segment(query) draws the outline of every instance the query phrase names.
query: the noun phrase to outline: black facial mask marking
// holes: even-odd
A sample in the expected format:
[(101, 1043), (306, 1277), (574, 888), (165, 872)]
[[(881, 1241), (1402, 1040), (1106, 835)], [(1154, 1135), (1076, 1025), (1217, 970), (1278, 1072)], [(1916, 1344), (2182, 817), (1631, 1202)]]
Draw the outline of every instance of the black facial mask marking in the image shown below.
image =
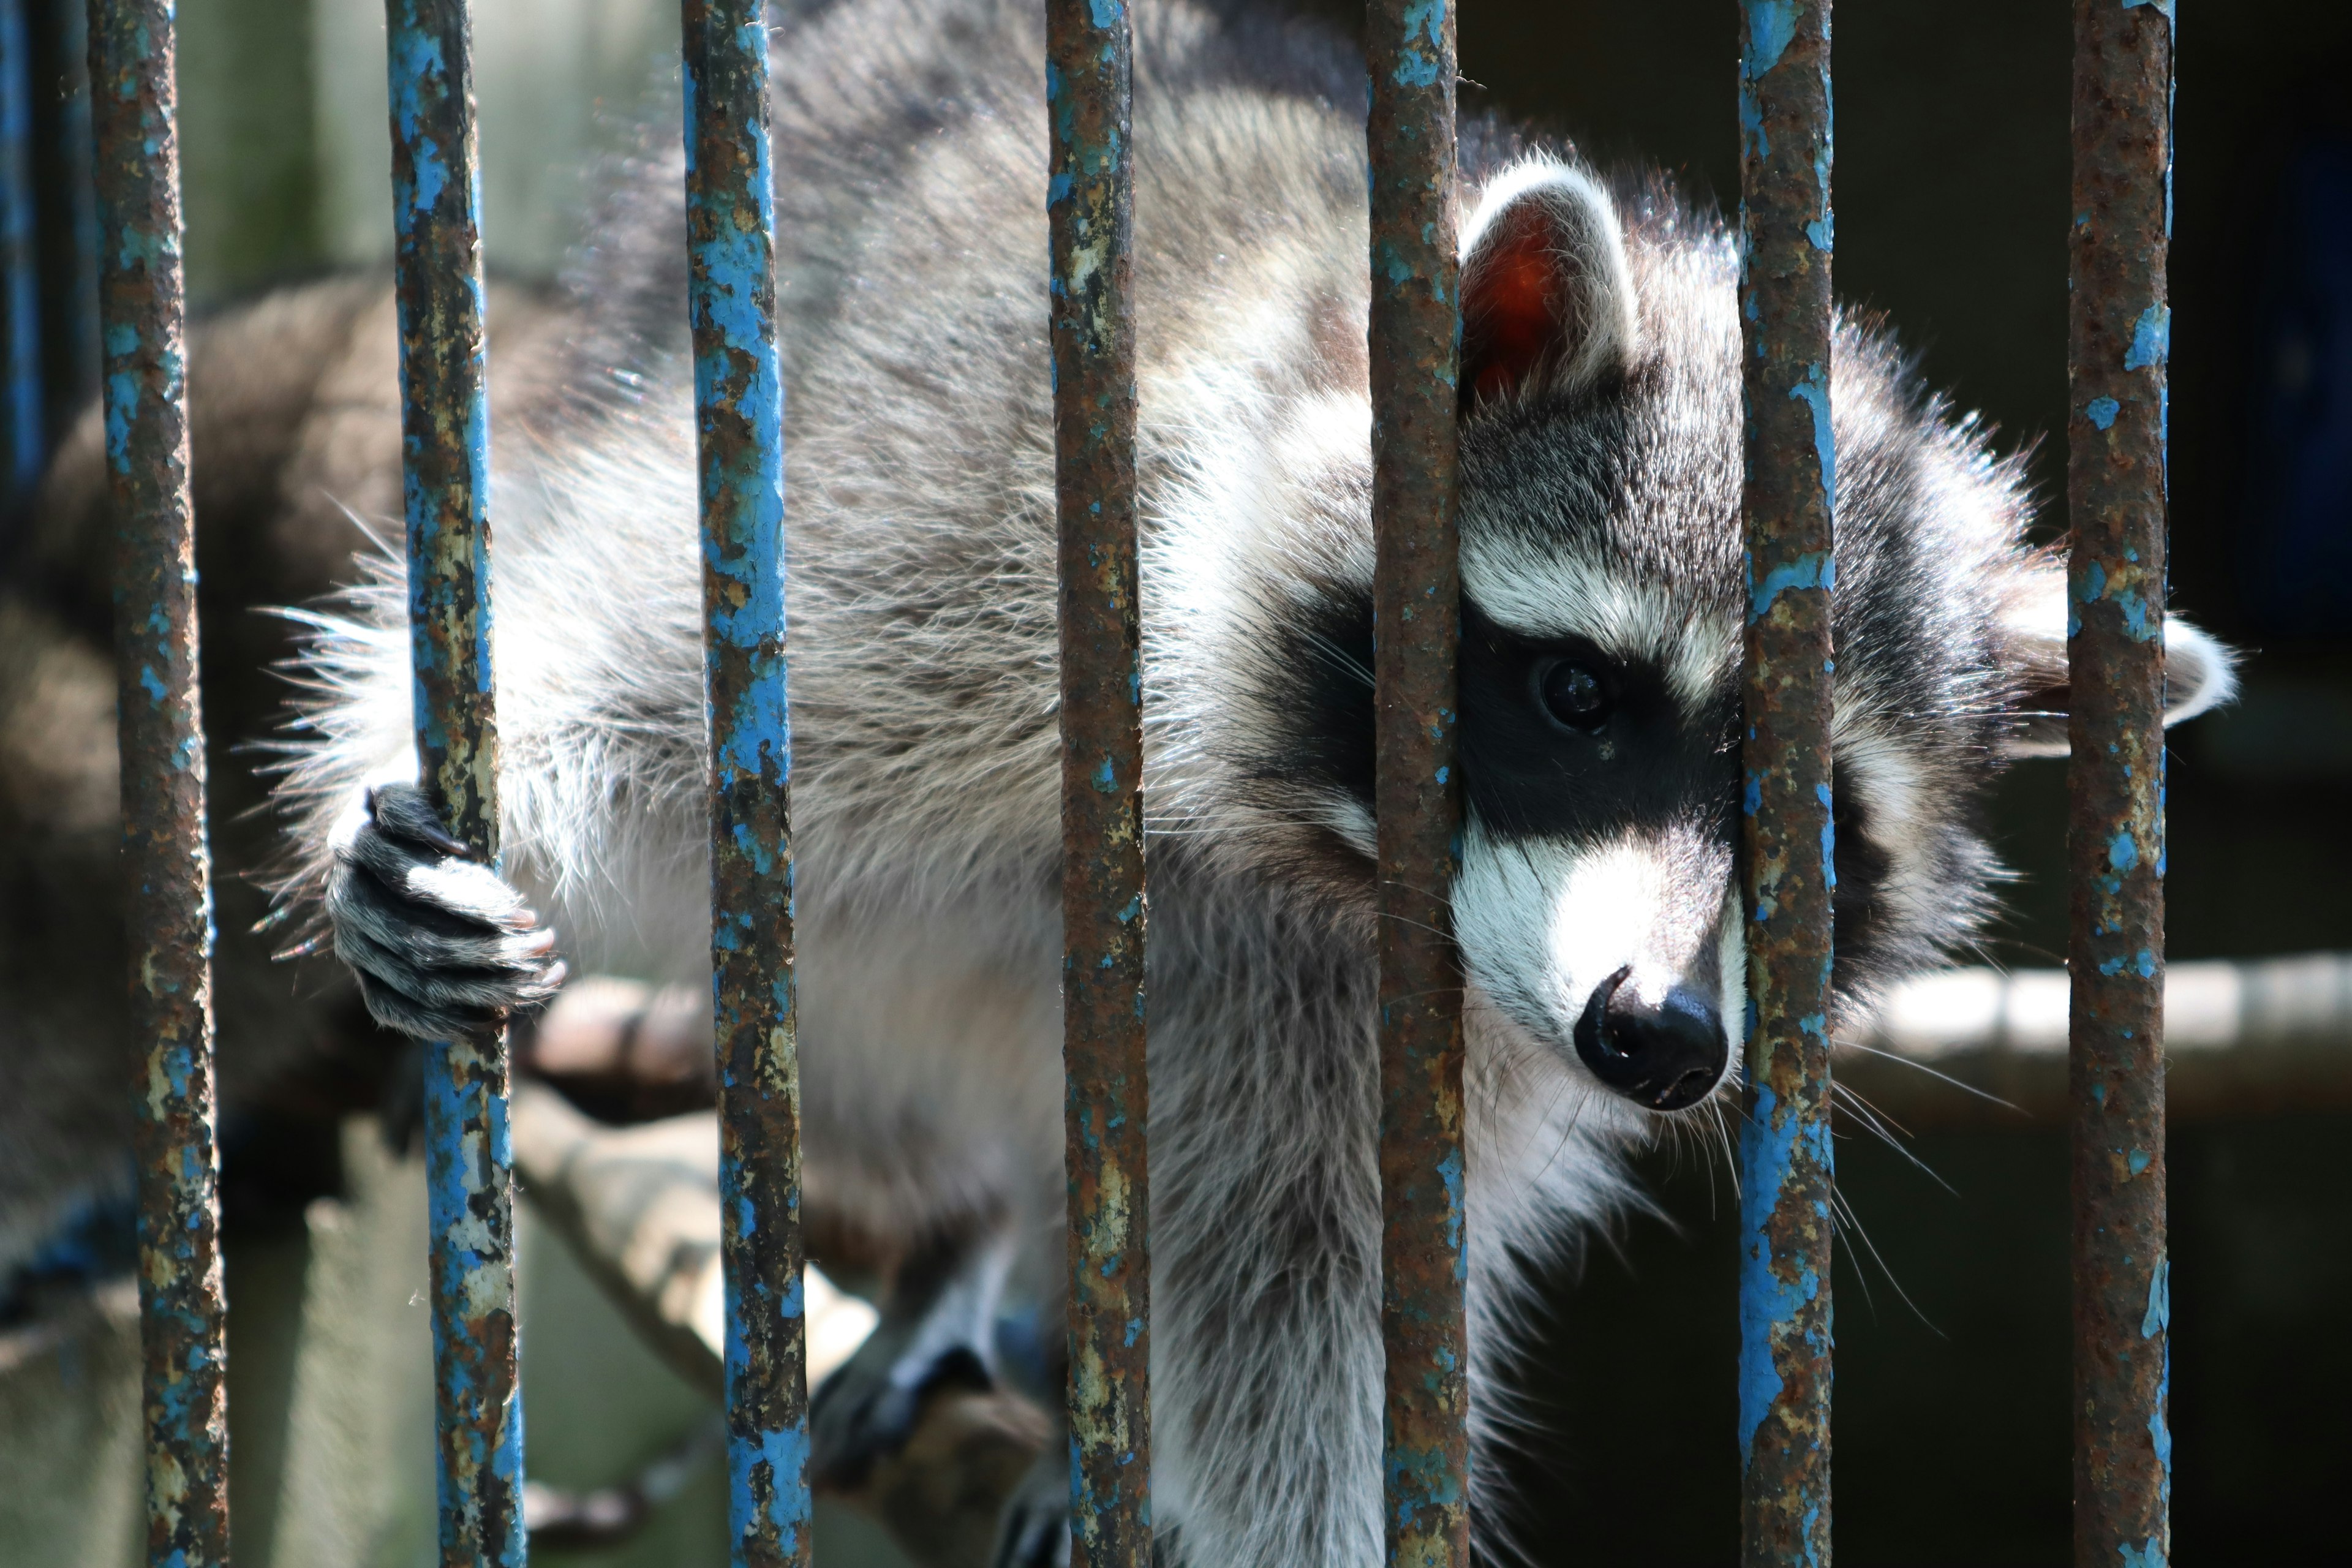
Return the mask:
[[(1461, 668), (1462, 768), (1468, 803), (1490, 830), (1506, 836), (1592, 837), (1602, 831), (1688, 821), (1695, 812), (1728, 828), (1738, 784), (1729, 700), (1697, 723), (1687, 723), (1660, 669), (1651, 664), (1620, 662), (1583, 638), (1528, 638), (1500, 626), (1465, 600)], [(1373, 805), (1374, 714), (1369, 679), (1373, 655), (1370, 595), (1351, 594), (1286, 624), (1276, 656), (1290, 690), (1276, 710), (1297, 717), (1285, 754), (1266, 760), (1265, 776), (1299, 778), (1345, 792), (1370, 812)], [(1562, 723), (1547, 706), (1544, 688), (1564, 669), (1590, 672), (1600, 701), (1580, 724)]]
[[(1603, 832), (1703, 820), (1728, 837), (1738, 833), (1737, 696), (1727, 691), (1694, 723), (1654, 664), (1618, 662), (1583, 638), (1529, 638), (1499, 626), (1465, 599), (1461, 670), (1462, 766), (1468, 804), (1496, 836), (1586, 838)], [(1370, 814), (1374, 801), (1374, 712), (1370, 679), (1374, 653), (1370, 593), (1350, 591), (1318, 600), (1311, 610), (1286, 620), (1272, 657), (1285, 689), (1275, 710), (1293, 717), (1284, 753), (1262, 760), (1256, 775), (1342, 791)], [(1889, 858), (1868, 836), (1869, 816), (1843, 764), (1834, 782), (1837, 868), (1833, 939), (1841, 959), (1866, 960), (1879, 946), (1880, 897)], [(1590, 670), (1605, 693), (1605, 708), (1587, 727), (1559, 723), (1543, 700), (1543, 678), (1564, 666)]]

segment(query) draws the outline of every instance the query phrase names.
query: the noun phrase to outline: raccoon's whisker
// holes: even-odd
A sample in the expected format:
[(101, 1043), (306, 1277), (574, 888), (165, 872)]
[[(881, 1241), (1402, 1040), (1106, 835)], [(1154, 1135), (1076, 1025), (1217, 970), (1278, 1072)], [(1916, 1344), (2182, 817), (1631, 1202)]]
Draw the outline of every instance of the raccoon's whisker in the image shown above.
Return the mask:
[[(1857, 1236), (1861, 1235), (1861, 1226), (1853, 1221), (1851, 1204), (1833, 1189), (1832, 1195), (1832, 1222), (1833, 1237), (1842, 1236), (1851, 1230)], [(1862, 1290), (1866, 1310), (1876, 1321), (1874, 1296), (1868, 1283), (1867, 1271), (1857, 1266), (1851, 1273)], [(1869, 1246), (1865, 1237), (1864, 1245)]]
[[(1955, 1078), (1915, 1058), (1895, 1052), (1854, 1042), (1843, 1042), (1841, 1048), (1868, 1055), (1903, 1065), (1993, 1104), (2013, 1110), (2021, 1110), (2015, 1104), (1997, 1095)], [(1836, 1086), (1843, 1090), (1848, 1087), (1841, 1083)]]
[[(1580, 1097), (1566, 1125), (1561, 1131), (1553, 1149), (1539, 1171), (1537, 1178), (1539, 1182), (1558, 1162), (1561, 1153), (1572, 1141), (1588, 1100)], [(1565, 1079), (1560, 1091), (1565, 1092)]]
[(1848, 1083), (1834, 1080), (1832, 1086), (1834, 1100), (1851, 1114), (1864, 1119), (1883, 1135), (1888, 1131), (1906, 1137), (1909, 1136), (1909, 1130), (1890, 1114), (1883, 1113)]
[[(1555, 1082), (1550, 1098), (1547, 1102), (1542, 1115), (1535, 1124), (1539, 1127), (1549, 1121), (1561, 1098), (1568, 1090), (1570, 1081), (1563, 1076)], [(1565, 1132), (1537, 1173), (1538, 1181), (1549, 1174), (1573, 1128), (1575, 1119), (1571, 1116), (1569, 1132)]]
[(1310, 629), (1305, 634), (1307, 644), (1335, 668), (1358, 679), (1369, 688), (1376, 684), (1373, 672), (1353, 656), (1331, 641), (1320, 632)]
[[(1928, 1317), (1904, 1288), (1876, 1247), (1850, 1202), (1842, 1192), (1832, 1189), (1832, 1224), (1836, 1234), (1842, 1234), (1850, 1229), (1905, 1305), (1921, 1323), (1940, 1339), (1948, 1339), (1948, 1335)], [(1853, 1276), (1864, 1289), (1866, 1303), (1871, 1301), (1865, 1271), (1857, 1265)]]
[(1434, 900), (1439, 899), (1440, 895), (1434, 890), (1400, 879), (1385, 878), (1381, 880), (1383, 887), (1395, 887), (1418, 895)]
[(1833, 1099), (1850, 1114), (1861, 1121), (1868, 1131), (1952, 1195), (1958, 1195), (1954, 1188), (1904, 1144), (1873, 1107), (1848, 1085), (1832, 1083)]
[[(1722, 1167), (1728, 1176), (1736, 1203), (1741, 1194), (1740, 1179), (1737, 1152), (1724, 1112), (1725, 1098), (1717, 1096), (1708, 1101), (1709, 1121), (1716, 1142), (1723, 1157)], [(1715, 1166), (1711, 1162), (1707, 1168), (1709, 1172), (1711, 1214), (1715, 1199), (1714, 1178)]]
[(1432, 996), (1450, 994), (1460, 992), (1463, 988), (1458, 986), (1439, 986), (1422, 989), (1418, 991), (1400, 994), (1397, 999), (1406, 1001), (1417, 1001)]
[(1446, 937), (1452, 934), (1430, 923), (1405, 916), (1383, 911), (1375, 917), (1382, 921), (1403, 925)]

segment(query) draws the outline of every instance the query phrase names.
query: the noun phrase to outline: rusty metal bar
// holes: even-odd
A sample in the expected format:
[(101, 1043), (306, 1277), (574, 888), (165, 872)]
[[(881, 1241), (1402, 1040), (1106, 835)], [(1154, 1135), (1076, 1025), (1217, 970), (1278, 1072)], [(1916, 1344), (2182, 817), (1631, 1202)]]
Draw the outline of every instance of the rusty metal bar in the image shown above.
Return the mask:
[(1748, 604), (1745, 638), (1744, 880), (1748, 1007), (1746, 1113), (1741, 1123), (1740, 1410), (1742, 1563), (1822, 1565), (1831, 1559), (1832, 1150), (1829, 1133), (1832, 900), (1835, 880), (1831, 804), (1832, 628), (1835, 469), (1832, 419), (1832, 110), (1829, 0), (1744, 0), (1740, 76), (1746, 482), (1743, 503)]
[(1367, 15), (1371, 286), (1369, 343), (1374, 469), (1376, 773), (1382, 1296), (1385, 1377), (1383, 1464), (1387, 1561), (1397, 1568), (1463, 1568), (1468, 1562), (1467, 1342), (1461, 969), (1451, 936), (1450, 893), (1458, 865), (1460, 815), (1456, 722), (1459, 580), (1455, 506), (1458, 328), (1454, 12), (1427, 0), (1370, 0)]
[(46, 455), (40, 275), (34, 168), (33, 63), (24, 0), (0, 0), (0, 500), (12, 504), (38, 480)]
[(2168, 1303), (2165, 1173), (2162, 639), (2166, 575), (2167, 260), (2171, 226), (2172, 0), (2076, 0), (2074, 40), (2068, 428), (2070, 742), (2070, 1084), (2072, 1105), (2075, 1563), (2153, 1568), (2169, 1559)]
[(1069, 1299), (1067, 1318), (1071, 1568), (1148, 1568), (1151, 1562), (1149, 1254), (1141, 629), (1135, 495), (1135, 349), (1132, 297), (1131, 27), (1125, 0), (1048, 0), (1046, 81), (1049, 135), (1050, 324), (1054, 371), (1059, 590), (1059, 682), (1062, 768), (1065, 1068)]
[(132, 1028), (146, 1044), (136, 1096), (139, 1265), (146, 1441), (147, 1560), (159, 1568), (219, 1568), (228, 1557), (226, 1303), (220, 1247), (215, 1062), (209, 960), (212, 937), (184, 357), (185, 319), (173, 0), (91, 0), (89, 31), (97, 202), (108, 243), (99, 258), (107, 477), (115, 524), (116, 651)]
[(736, 1568), (807, 1564), (810, 1552), (806, 1366), (789, 809), (790, 735), (787, 702), (782, 401), (773, 269), (775, 224), (767, 93), (767, 39), (761, 0), (683, 0), (688, 219), (703, 563), (712, 911), (712, 986), (718, 1059), (730, 1554)]
[[(498, 864), (497, 743), (492, 679), (486, 353), (468, 8), (466, 0), (386, 0), (407, 567), (416, 740), (423, 785), (450, 832), (485, 863)], [(445, 1568), (518, 1568), (525, 1560), (522, 1416), (518, 1376), (508, 1048), (502, 1029), (428, 1047), (425, 1094), (441, 1556)]]

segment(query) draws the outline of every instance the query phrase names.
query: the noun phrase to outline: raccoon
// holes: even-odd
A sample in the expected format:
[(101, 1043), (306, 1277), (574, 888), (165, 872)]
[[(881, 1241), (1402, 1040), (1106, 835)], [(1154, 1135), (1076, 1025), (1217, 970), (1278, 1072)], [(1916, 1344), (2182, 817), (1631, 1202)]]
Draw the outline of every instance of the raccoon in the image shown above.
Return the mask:
[[(876, 1339), (817, 1395), (819, 1479), (852, 1479), (899, 1440), (927, 1380), (1001, 1375), (988, 1327), (1007, 1290), (1057, 1300), (1061, 1217), (1057, 735), (1042, 14), (1029, 0), (844, 0), (782, 24), (772, 45), (779, 295), (788, 380), (790, 607), (800, 1012), (809, 1214), (900, 1237), (909, 1257)], [(1164, 1562), (1206, 1568), (1375, 1563), (1381, 1553), (1366, 184), (1361, 67), (1340, 43), (1302, 28), (1161, 0), (1138, 8), (1134, 130), (1150, 888), (1154, 1500)], [(1609, 177), (1496, 121), (1463, 132), (1461, 515), (1463, 861), (1451, 898), (1465, 984), (1474, 1439), (1486, 1452), (1517, 1418), (1508, 1373), (1530, 1273), (1633, 1197), (1623, 1157), (1675, 1119), (1709, 1114), (1736, 1076), (1745, 1006), (1736, 872), (1742, 448), (1736, 238), (1654, 174)], [(416, 790), (399, 563), (383, 560), (303, 655), (308, 733), (278, 784), (295, 862), (281, 896), (317, 900), (377, 1020), (416, 1037), (482, 1027), (555, 994), (569, 969), (689, 981), (708, 964), (699, 588), (678, 156), (648, 151), (614, 185), (575, 278), (570, 344), (493, 432), (496, 626), (504, 873), (457, 855)], [(1973, 824), (1988, 782), (2009, 757), (2063, 747), (2065, 615), (2061, 565), (2025, 542), (2033, 508), (2021, 463), (1925, 386), (1882, 328), (1845, 314), (1835, 340), (1837, 993), (1848, 1006), (1965, 941), (1987, 908), (1994, 861)], [(1054, 1444), (1004, 1514), (1000, 1563), (1064, 1561), (1062, 1445)], [(2229, 694), (2228, 653), (2177, 618), (2168, 626), (2173, 719)]]

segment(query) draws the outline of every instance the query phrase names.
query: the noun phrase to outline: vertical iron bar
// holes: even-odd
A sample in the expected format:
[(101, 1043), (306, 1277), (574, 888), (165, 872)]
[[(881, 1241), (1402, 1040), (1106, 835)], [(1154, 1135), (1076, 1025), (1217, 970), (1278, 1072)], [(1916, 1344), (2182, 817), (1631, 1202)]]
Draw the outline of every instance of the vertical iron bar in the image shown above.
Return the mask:
[(1046, 7), (1051, 331), (1055, 424), (1062, 770), (1065, 1068), (1072, 1568), (1150, 1568), (1151, 1552), (1150, 1356), (1141, 623), (1135, 499), (1135, 351), (1132, 300), (1131, 36), (1126, 0), (1049, 0)]
[(1835, 472), (1831, 406), (1832, 263), (1831, 27), (1829, 0), (1743, 0), (1741, 74), (1746, 585), (1743, 869), (1748, 976), (1747, 1113), (1742, 1121), (1739, 1425), (1743, 1471), (1742, 1563), (1825, 1565), (1831, 1557), (1830, 1419), (1832, 1345), (1829, 1021), (1832, 969), (1832, 656)]
[(2073, 93), (2074, 156), (2069, 356), (2070, 934), (2075, 1563), (2155, 1568), (2169, 1556), (2168, 1314), (2162, 1037), (2164, 783), (2162, 629), (2166, 584), (2167, 268), (2170, 225), (2174, 6), (2170, 0), (2076, 0)]
[(1371, 293), (1368, 347), (1373, 417), (1377, 751), (1376, 779), (1382, 1295), (1385, 1381), (1383, 1461), (1387, 1561), (1397, 1568), (1462, 1568), (1468, 1563), (1468, 1450), (1461, 970), (1452, 939), (1450, 895), (1460, 856), (1456, 715), (1459, 580), (1455, 503), (1458, 344), (1454, 8), (1427, 0), (1370, 0), (1367, 18)]
[(91, 163), (92, 142), (87, 7), (82, 0), (34, 0), (26, 14), (35, 87), (32, 100), (36, 243), (42, 282), (41, 317), (46, 410), (76, 407), (97, 392), (100, 347), (97, 322), (98, 229)]
[(715, 1033), (719, 1062), (730, 1552), (735, 1568), (783, 1568), (810, 1561), (807, 1417), (789, 807), (790, 737), (787, 698), (782, 401), (773, 278), (774, 216), (767, 88), (767, 40), (761, 0), (683, 0), (688, 216), (703, 554)]
[[(486, 864), (498, 865), (497, 744), (492, 682), (486, 356), (468, 5), (465, 0), (387, 0), (388, 64), (414, 713), (422, 782), (450, 832)], [(508, 1055), (504, 1029), (436, 1044), (425, 1052), (425, 1131), (426, 1142), (441, 1556), (445, 1568), (520, 1568), (526, 1552), (521, 1506), (523, 1434), (518, 1377)]]
[(5, 470), (0, 470), (0, 501), (11, 506), (38, 480), (46, 455), (40, 278), (33, 160), (33, 67), (24, 0), (0, 0), (0, 350), (5, 360), (0, 363), (0, 425), (5, 442)]
[(210, 957), (212, 932), (185, 389), (183, 252), (173, 0), (91, 0), (89, 31), (97, 201), (105, 237), (100, 276), (107, 472), (117, 531), (114, 584), (121, 787), (133, 1030), (146, 1043), (137, 1097), (138, 1225), (149, 1563), (180, 1568), (220, 1568), (228, 1556), (226, 1311), (220, 1248)]

